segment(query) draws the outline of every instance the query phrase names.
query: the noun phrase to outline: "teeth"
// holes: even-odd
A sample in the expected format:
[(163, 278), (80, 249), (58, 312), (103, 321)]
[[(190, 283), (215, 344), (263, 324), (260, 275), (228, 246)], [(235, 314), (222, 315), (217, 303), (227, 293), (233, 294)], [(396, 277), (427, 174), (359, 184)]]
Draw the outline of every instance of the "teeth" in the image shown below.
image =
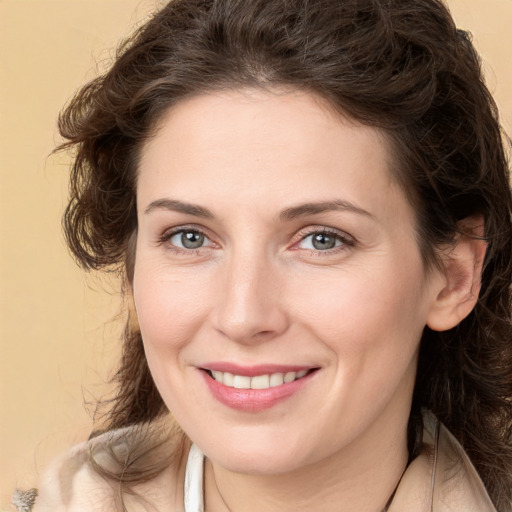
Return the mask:
[(251, 389), (266, 389), (270, 387), (270, 376), (268, 375), (263, 375), (259, 376), (256, 376), (251, 378)]
[(284, 376), (284, 381), (285, 383), (289, 383), (294, 381), (296, 377), (296, 372), (287, 372)]
[(212, 371), (212, 374), (215, 380), (222, 383), (223, 381), (223, 372), (216, 371)]
[(224, 384), (224, 385), (238, 389), (266, 389), (292, 382), (305, 376), (308, 372), (308, 370), (302, 370), (298, 372), (294, 372), (267, 374), (251, 377), (232, 374), (227, 372), (211, 371), (211, 375), (216, 381)]
[(271, 375), (270, 376), (269, 383), (270, 387), (275, 387), (283, 384), (284, 382), (284, 374), (282, 373), (276, 373)]
[(246, 376), (243, 376), (235, 375), (233, 381), (233, 387), (239, 389), (250, 389), (251, 387), (251, 378)]

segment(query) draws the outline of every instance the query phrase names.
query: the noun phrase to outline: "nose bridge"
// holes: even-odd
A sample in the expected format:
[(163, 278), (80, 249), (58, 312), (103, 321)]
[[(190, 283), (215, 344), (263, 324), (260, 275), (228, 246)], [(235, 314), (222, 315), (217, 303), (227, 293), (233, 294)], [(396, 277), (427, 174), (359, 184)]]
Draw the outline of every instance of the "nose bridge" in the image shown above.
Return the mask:
[(217, 327), (224, 335), (237, 342), (252, 342), (271, 338), (283, 332), (287, 326), (286, 314), (280, 300), (279, 279), (275, 263), (266, 253), (264, 249), (246, 246), (234, 249), (226, 260), (223, 275), (222, 290), (219, 295), (217, 310)]

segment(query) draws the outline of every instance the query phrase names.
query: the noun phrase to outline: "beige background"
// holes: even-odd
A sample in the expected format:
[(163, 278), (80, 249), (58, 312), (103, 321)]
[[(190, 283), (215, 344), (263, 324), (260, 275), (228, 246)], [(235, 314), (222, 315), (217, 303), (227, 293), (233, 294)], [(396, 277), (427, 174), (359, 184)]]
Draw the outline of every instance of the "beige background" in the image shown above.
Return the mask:
[[(120, 327), (115, 318), (119, 308), (116, 283), (84, 276), (69, 258), (60, 231), (60, 217), (66, 197), (66, 157), (48, 156), (58, 139), (55, 128), (57, 113), (75, 89), (98, 73), (108, 60), (117, 41), (163, 0), (0, 0), (0, 511), (9, 510), (9, 495), (15, 486), (28, 487), (34, 485), (42, 466), (58, 452), (85, 438), (90, 428), (90, 407), (84, 406), (105, 390), (104, 384), (115, 360)], [(508, 132), (512, 134), (512, 65), (509, 51), (512, 46), (512, 0), (450, 0), (449, 4), (460, 26), (473, 32), (477, 47), (482, 54), (489, 85), (502, 111), (503, 122)]]

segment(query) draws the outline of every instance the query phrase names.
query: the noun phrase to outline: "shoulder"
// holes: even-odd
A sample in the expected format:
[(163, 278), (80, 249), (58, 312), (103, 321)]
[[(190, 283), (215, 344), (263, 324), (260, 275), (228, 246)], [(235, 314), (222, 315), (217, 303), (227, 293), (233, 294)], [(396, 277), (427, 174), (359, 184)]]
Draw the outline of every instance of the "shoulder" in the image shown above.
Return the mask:
[(435, 477), (436, 477), (434, 498), (440, 510), (452, 512), (497, 512), (478, 473), (461, 445), (443, 424), (439, 424), (438, 445)]
[(146, 510), (149, 503), (157, 509), (174, 510), (175, 504), (183, 503), (183, 478), (186, 461), (185, 447), (182, 440), (166, 438), (157, 440), (153, 435), (149, 441), (147, 431), (137, 427), (128, 427), (123, 429), (107, 432), (91, 440), (76, 446), (63, 456), (54, 461), (45, 473), (40, 483), (39, 492), (34, 512), (88, 512), (92, 510), (109, 512), (122, 511), (125, 506), (134, 511)]
[[(55, 460), (45, 472), (39, 486), (39, 495), (36, 502), (35, 512), (59, 512), (63, 511), (78, 512), (89, 510), (99, 510), (103, 507), (107, 510), (116, 510), (115, 503), (115, 494), (112, 484), (98, 474), (94, 469), (89, 459), (92, 442), (87, 442), (76, 446), (63, 456)], [(106, 443), (107, 439), (97, 441)]]
[(421, 452), (417, 458), (413, 460), (405, 472), (397, 489), (394, 499), (388, 512), (400, 512), (407, 510), (414, 512), (497, 512), (476, 470), (462, 447), (452, 434), (430, 412), (424, 412), (424, 424), (423, 447)]

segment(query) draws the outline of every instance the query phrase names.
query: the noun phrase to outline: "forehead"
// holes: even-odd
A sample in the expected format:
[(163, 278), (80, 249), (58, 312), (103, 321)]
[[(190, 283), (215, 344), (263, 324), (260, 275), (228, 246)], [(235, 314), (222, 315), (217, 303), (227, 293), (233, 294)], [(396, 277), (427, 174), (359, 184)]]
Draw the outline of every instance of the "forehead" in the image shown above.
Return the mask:
[(184, 100), (171, 108), (160, 121), (152, 137), (142, 149), (138, 180), (138, 201), (147, 203), (163, 193), (174, 195), (178, 194), (190, 202), (221, 202), (229, 199), (231, 203), (279, 199), (281, 203), (315, 200), (329, 200), (341, 194), (348, 200), (369, 205), (376, 202), (382, 195), (398, 193), (390, 169), (393, 160), (386, 135), (379, 129), (361, 124), (336, 112), (320, 97), (309, 92), (289, 91), (236, 90), (202, 95)]

